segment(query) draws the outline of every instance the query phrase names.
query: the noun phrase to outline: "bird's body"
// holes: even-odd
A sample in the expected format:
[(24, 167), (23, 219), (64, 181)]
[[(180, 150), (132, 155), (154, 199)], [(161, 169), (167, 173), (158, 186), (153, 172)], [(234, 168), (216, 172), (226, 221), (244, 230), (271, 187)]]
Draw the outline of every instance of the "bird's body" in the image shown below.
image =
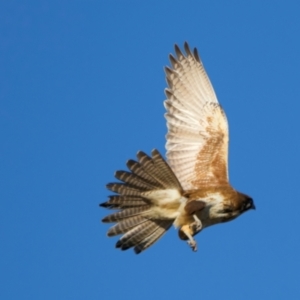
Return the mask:
[(170, 59), (173, 69), (166, 67), (166, 75), (168, 86), (165, 92), (168, 99), (165, 102), (168, 131), (166, 147), (168, 164), (157, 150), (152, 150), (152, 158), (141, 152), (137, 152), (138, 161), (129, 160), (126, 165), (130, 171), (118, 171), (114, 176), (122, 182), (108, 184), (107, 188), (119, 195), (112, 195), (107, 202), (100, 204), (106, 208), (120, 210), (104, 218), (102, 222), (118, 222), (107, 231), (109, 236), (123, 234), (116, 246), (124, 250), (133, 246), (137, 254), (146, 249), (162, 236), (173, 225), (179, 229), (179, 237), (189, 243), (193, 250), (197, 249), (193, 236), (208, 226), (232, 220), (246, 211), (254, 207), (253, 200), (248, 196), (237, 191), (229, 184), (228, 175), (228, 126), (226, 116), (216, 97), (213, 89), (196, 49), (193, 54), (185, 42), (185, 56), (175, 44), (176, 59), (170, 54)]
[[(226, 206), (234, 206), (237, 193), (234, 189), (229, 186), (227, 187), (217, 187), (185, 192), (186, 202), (182, 210), (179, 215), (175, 220), (174, 225), (180, 228), (185, 225), (193, 222), (194, 220), (192, 216), (195, 211), (196, 216), (201, 220), (202, 224), (202, 229), (215, 224), (227, 221), (228, 214), (224, 215), (220, 212), (224, 210)], [(198, 210), (199, 202), (203, 202), (205, 204), (203, 209)]]

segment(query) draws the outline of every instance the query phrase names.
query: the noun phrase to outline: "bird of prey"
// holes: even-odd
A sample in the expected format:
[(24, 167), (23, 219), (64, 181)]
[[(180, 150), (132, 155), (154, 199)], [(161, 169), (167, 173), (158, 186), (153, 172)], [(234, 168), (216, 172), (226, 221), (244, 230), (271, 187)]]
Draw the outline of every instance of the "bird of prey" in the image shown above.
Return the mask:
[(165, 90), (167, 99), (164, 103), (168, 130), (166, 137), (166, 161), (155, 148), (150, 157), (140, 150), (137, 154), (137, 161), (131, 160), (127, 162), (128, 171), (116, 171), (115, 176), (120, 182), (107, 184), (107, 188), (116, 194), (109, 196), (109, 200), (99, 206), (119, 210), (107, 216), (102, 221), (106, 223), (116, 222), (108, 231), (108, 236), (122, 235), (115, 247), (125, 250), (133, 247), (137, 254), (143, 251), (152, 245), (173, 225), (177, 228), (180, 239), (187, 241), (194, 252), (198, 249), (194, 236), (208, 226), (232, 220), (250, 209), (255, 209), (253, 199), (247, 195), (239, 192), (230, 185), (228, 175), (228, 144), (229, 140), (227, 119), (224, 111), (218, 101), (215, 93), (196, 48), (191, 52), (189, 45), (184, 43), (185, 54), (175, 45), (176, 57), (169, 55), (171, 67), (165, 67), (166, 79), (168, 86)]

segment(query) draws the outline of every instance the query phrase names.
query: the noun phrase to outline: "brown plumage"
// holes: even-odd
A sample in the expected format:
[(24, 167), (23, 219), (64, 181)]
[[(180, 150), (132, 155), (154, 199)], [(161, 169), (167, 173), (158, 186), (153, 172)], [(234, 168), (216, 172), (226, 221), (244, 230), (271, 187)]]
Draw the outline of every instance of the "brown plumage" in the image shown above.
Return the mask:
[[(182, 190), (180, 184), (173, 172), (157, 150), (152, 150), (152, 158), (139, 151), (137, 155), (138, 161), (131, 160), (126, 164), (131, 172), (123, 171), (117, 171), (114, 176), (124, 183), (111, 183), (107, 185), (107, 189), (120, 194), (111, 196), (107, 202), (100, 204), (100, 206), (111, 209), (118, 209), (119, 211), (105, 217), (102, 221), (106, 223), (117, 222), (117, 224), (110, 228), (108, 232), (108, 236), (113, 236), (124, 233), (115, 246), (124, 250), (134, 246), (135, 253), (139, 253), (149, 247), (165, 233), (171, 226), (174, 220), (173, 214), (177, 212), (180, 204), (173, 201), (171, 205), (163, 200), (161, 202), (156, 200), (166, 196), (161, 194), (167, 193), (164, 191), (173, 190), (177, 193), (179, 198)], [(167, 217), (161, 218), (165, 213)]]
[(196, 49), (192, 52), (187, 43), (184, 43), (185, 56), (176, 44), (175, 47), (176, 58), (170, 54), (171, 68), (165, 68), (168, 87), (165, 91), (167, 98), (165, 103), (168, 132), (166, 137), (167, 163), (157, 150), (152, 150), (152, 158), (142, 152), (138, 152), (136, 161), (130, 159), (127, 163), (128, 171), (116, 171), (115, 176), (120, 182), (107, 184), (107, 188), (118, 195), (110, 196), (108, 201), (99, 205), (106, 208), (119, 210), (104, 218), (102, 222), (117, 222), (114, 226), (109, 229), (108, 236), (123, 234), (115, 246), (124, 250), (133, 247), (136, 253), (140, 253), (154, 243), (173, 225), (179, 229), (179, 237), (187, 241), (195, 252), (197, 246), (193, 236), (208, 226), (232, 220), (247, 210), (255, 208), (253, 201), (250, 197), (237, 191), (229, 185), (228, 172), (228, 144), (229, 140), (227, 119), (224, 111), (220, 105)]

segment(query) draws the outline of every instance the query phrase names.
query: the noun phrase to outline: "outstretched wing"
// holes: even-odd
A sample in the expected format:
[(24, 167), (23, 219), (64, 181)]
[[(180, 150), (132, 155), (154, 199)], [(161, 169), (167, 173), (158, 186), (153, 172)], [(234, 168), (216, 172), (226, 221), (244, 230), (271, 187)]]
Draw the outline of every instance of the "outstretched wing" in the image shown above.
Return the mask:
[(184, 190), (196, 189), (205, 186), (212, 186), (228, 184), (228, 126), (226, 116), (218, 101), (213, 88), (203, 66), (196, 48), (193, 53), (186, 42), (184, 46), (186, 54), (184, 55), (176, 44), (175, 46), (176, 58), (170, 55), (170, 60), (173, 68), (166, 67), (165, 70), (168, 87), (165, 91), (167, 99), (164, 103), (167, 111), (166, 115), (168, 131), (166, 138), (167, 159), (169, 163), (180, 182)]

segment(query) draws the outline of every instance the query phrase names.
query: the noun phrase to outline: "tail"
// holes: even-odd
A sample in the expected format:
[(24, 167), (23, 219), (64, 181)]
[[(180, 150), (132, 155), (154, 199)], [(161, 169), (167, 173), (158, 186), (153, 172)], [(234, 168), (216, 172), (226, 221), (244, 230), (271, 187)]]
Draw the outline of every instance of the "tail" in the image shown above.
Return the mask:
[(102, 221), (106, 223), (115, 222), (117, 223), (109, 229), (107, 234), (109, 237), (121, 234), (123, 235), (116, 244), (116, 247), (126, 250), (132, 247), (137, 254), (143, 251), (155, 243), (171, 226), (176, 216), (179, 205), (182, 192), (181, 186), (175, 175), (169, 166), (157, 150), (152, 150), (152, 158), (141, 152), (137, 153), (138, 162), (131, 160), (127, 161), (127, 167), (132, 172), (122, 171), (117, 171), (114, 176), (122, 182), (108, 184), (106, 188), (118, 194), (110, 196), (108, 201), (99, 205), (109, 209), (118, 209), (119, 211), (105, 217)]

